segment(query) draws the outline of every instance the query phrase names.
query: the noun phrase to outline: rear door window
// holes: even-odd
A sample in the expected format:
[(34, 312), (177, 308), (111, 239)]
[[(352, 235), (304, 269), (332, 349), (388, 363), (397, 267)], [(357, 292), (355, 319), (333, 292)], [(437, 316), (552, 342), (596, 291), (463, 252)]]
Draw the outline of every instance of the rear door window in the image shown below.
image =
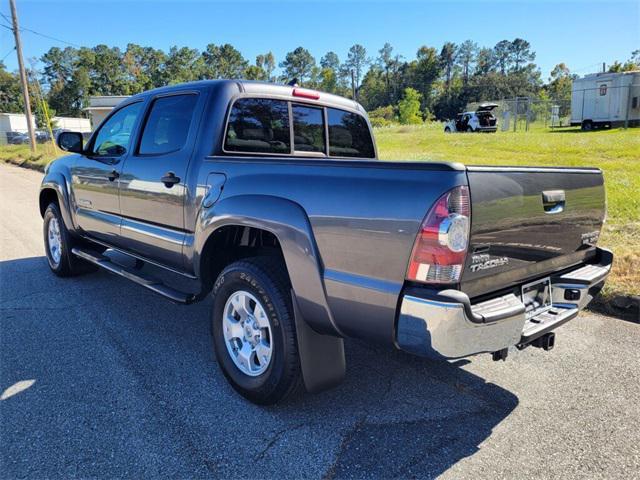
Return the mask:
[(224, 147), (225, 151), (253, 153), (289, 154), (291, 149), (288, 102), (279, 100), (251, 98), (241, 98), (234, 103), (229, 117)]
[(373, 158), (375, 154), (373, 143), (367, 122), (361, 115), (337, 109), (327, 108), (329, 136), (329, 155), (343, 157)]
[(192, 93), (185, 95), (175, 95), (159, 98), (154, 101), (143, 131), (138, 154), (145, 155), (159, 155), (177, 151), (183, 148), (186, 142), (198, 96)]
[(292, 107), (293, 123), (294, 139), (294, 150), (297, 152), (310, 152), (325, 153), (325, 133), (323, 109), (321, 108), (293, 104)]

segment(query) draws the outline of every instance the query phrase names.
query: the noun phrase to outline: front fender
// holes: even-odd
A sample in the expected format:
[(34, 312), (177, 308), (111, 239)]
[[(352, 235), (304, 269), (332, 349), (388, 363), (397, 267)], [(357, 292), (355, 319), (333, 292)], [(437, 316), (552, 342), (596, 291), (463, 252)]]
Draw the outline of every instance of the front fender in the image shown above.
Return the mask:
[(300, 312), (304, 320), (318, 332), (333, 335), (342, 335), (335, 323), (328, 306), (321, 272), (322, 267), (309, 220), (303, 208), (297, 203), (278, 197), (263, 195), (240, 195), (225, 198), (216, 203), (212, 208), (201, 212), (196, 228), (194, 250), (194, 266), (196, 275), (201, 278), (200, 259), (207, 240), (217, 229), (226, 226), (235, 225), (253, 227), (268, 231), (275, 235), (281, 245), (286, 265)]
[(76, 231), (76, 226), (72, 214), (70, 196), (70, 180), (60, 169), (54, 168), (48, 170), (43, 179), (40, 188), (39, 199), (41, 215), (43, 215), (47, 205), (43, 205), (43, 200), (46, 194), (45, 190), (52, 190), (56, 193), (60, 209), (65, 225), (69, 231)]

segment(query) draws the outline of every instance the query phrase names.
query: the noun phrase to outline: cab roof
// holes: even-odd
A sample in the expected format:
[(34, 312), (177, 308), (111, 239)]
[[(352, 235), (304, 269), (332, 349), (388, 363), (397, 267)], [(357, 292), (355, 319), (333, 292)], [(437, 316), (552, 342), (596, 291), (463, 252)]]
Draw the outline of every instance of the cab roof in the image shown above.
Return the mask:
[[(357, 102), (337, 95), (309, 89), (302, 87), (259, 81), (225, 79), (221, 80), (206, 80), (190, 82), (157, 88), (130, 97), (126, 102), (160, 94), (197, 88), (215, 88), (225, 92), (229, 92), (230, 97), (244, 94), (252, 96), (262, 96), (283, 98), (292, 101), (300, 101), (339, 108), (359, 111), (361, 113), (366, 114), (364, 108)], [(312, 93), (317, 95), (305, 95), (305, 93)]]

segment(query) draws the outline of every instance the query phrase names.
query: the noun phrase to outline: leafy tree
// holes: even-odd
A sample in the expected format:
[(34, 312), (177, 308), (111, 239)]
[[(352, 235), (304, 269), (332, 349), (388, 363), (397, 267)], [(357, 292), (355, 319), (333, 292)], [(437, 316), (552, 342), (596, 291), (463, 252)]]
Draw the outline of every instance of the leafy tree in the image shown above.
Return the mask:
[(320, 66), (324, 69), (330, 69), (337, 73), (340, 67), (340, 63), (338, 55), (334, 51), (329, 51), (321, 58), (320, 62)]
[(529, 42), (520, 38), (516, 38), (511, 44), (510, 49), (510, 59), (513, 65), (513, 70), (517, 72), (526, 64), (533, 61), (535, 58), (535, 53), (531, 51), (531, 47)]
[(421, 107), (425, 111), (431, 107), (433, 85), (440, 76), (440, 65), (438, 53), (434, 48), (423, 46), (417, 52), (416, 61), (411, 63), (411, 86), (421, 94)]
[(8, 72), (5, 67), (4, 63), (0, 62), (0, 112), (13, 113), (20, 113), (23, 109), (23, 104), (19, 74)]
[(361, 79), (363, 78), (364, 70), (370, 62), (366, 55), (366, 50), (361, 44), (354, 44), (349, 50), (345, 65), (346, 69), (353, 72), (354, 76), (354, 81), (356, 90), (359, 87)]
[(374, 65), (365, 75), (361, 85), (358, 100), (367, 110), (373, 110), (384, 105), (388, 105), (387, 101), (388, 99), (386, 79), (386, 74), (380, 66)]
[(495, 45), (493, 51), (495, 60), (501, 74), (505, 75), (511, 64), (512, 52), (512, 46), (510, 41), (506, 40), (502, 40)]
[(457, 61), (462, 73), (463, 84), (466, 85), (470, 76), (473, 72), (473, 68), (476, 61), (476, 57), (478, 52), (478, 45), (474, 42), (470, 40), (466, 40), (459, 46), (457, 54)]
[(163, 73), (163, 68), (167, 58), (166, 54), (161, 50), (129, 43), (122, 59), (129, 85), (129, 93), (133, 94), (159, 87), (164, 85), (165, 81)]
[(308, 50), (302, 47), (297, 47), (296, 49), (286, 54), (284, 61), (280, 63), (280, 67), (284, 69), (283, 80), (288, 81), (297, 78), (299, 83), (303, 84), (310, 79), (313, 69), (316, 65), (315, 59)]
[(165, 72), (167, 84), (175, 84), (202, 79), (204, 76), (204, 65), (203, 58), (197, 49), (191, 49), (187, 47), (178, 48), (176, 45), (170, 48), (165, 65)]
[(563, 62), (554, 67), (550, 74), (549, 82), (547, 89), (551, 99), (555, 101), (570, 101), (571, 97), (572, 82), (573, 78), (568, 67)]
[(399, 119), (401, 124), (418, 124), (422, 123), (422, 119), (420, 110), (421, 96), (419, 92), (410, 87), (405, 89), (403, 98), (398, 105)]
[(494, 51), (490, 48), (480, 48), (477, 55), (476, 59), (476, 63), (475, 74), (481, 75), (485, 75), (490, 72), (494, 71), (496, 62), (495, 60)]
[(216, 79), (225, 78), (229, 79), (242, 78), (245, 70), (249, 65), (247, 61), (237, 49), (230, 44), (225, 44), (218, 46), (214, 44), (208, 44), (202, 55), (204, 67), (203, 71), (206, 78)]
[(275, 58), (272, 52), (270, 51), (265, 54), (261, 54), (256, 57), (256, 66), (264, 71), (264, 80), (269, 81), (274, 81), (273, 73), (276, 67)]
[(456, 61), (457, 51), (457, 47), (455, 43), (450, 42), (446, 42), (443, 46), (440, 53), (439, 57), (440, 65), (444, 71), (446, 86), (447, 91), (450, 86), (453, 74), (453, 69)]

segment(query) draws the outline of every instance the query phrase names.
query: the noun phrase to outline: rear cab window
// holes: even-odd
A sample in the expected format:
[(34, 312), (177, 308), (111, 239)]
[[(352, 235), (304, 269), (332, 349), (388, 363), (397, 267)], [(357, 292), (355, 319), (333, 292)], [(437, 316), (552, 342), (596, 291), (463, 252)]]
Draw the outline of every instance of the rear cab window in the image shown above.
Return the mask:
[(233, 105), (228, 121), (224, 146), (225, 151), (251, 153), (286, 154), (291, 153), (291, 141), (288, 102), (281, 100), (250, 98), (240, 98)]
[(331, 108), (327, 108), (329, 139), (329, 156), (368, 158), (375, 158), (375, 153), (373, 143), (368, 125), (364, 118), (360, 115), (342, 110)]
[(241, 97), (231, 104), (222, 151), (228, 153), (261, 153), (269, 155), (304, 156), (331, 158), (375, 158), (375, 149), (368, 123), (364, 117), (358, 113), (321, 105), (269, 98)]

